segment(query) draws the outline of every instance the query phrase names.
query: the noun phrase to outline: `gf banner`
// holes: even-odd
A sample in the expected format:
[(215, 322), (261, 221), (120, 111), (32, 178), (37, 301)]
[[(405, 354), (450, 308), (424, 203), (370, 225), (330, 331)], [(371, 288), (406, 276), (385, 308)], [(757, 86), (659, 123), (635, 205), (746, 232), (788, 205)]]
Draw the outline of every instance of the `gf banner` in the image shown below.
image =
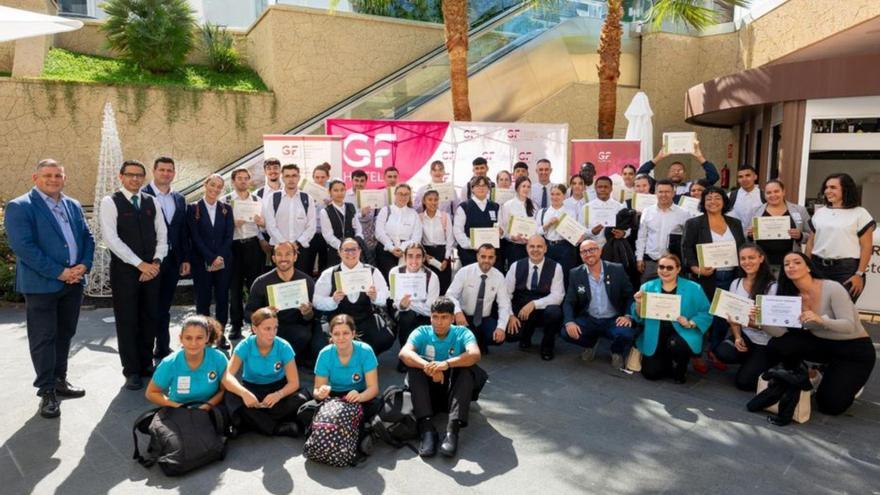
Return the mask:
[(640, 140), (602, 139), (571, 140), (571, 174), (578, 173), (582, 164), (589, 161), (595, 165), (597, 176), (611, 176), (615, 174), (620, 174), (622, 167), (626, 164), (633, 164), (637, 170), (640, 165)]

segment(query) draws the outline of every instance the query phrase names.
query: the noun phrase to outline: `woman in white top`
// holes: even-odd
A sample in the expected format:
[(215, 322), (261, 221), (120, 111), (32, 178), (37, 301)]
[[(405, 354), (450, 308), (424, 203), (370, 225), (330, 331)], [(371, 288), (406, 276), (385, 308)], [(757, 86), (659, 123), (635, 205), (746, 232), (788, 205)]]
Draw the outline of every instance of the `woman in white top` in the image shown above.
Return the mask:
[(439, 195), (438, 191), (428, 190), (422, 198), (422, 204), (425, 210), (419, 215), (422, 226), (422, 244), (426, 252), (425, 263), (433, 272), (437, 274), (441, 293), (445, 293), (451, 282), (453, 257), (453, 251), (455, 243), (451, 216), (444, 211), (439, 211)]
[(358, 219), (358, 213), (354, 204), (345, 201), (346, 193), (345, 182), (335, 179), (329, 182), (329, 189), (331, 201), (320, 213), (321, 234), (325, 241), (327, 251), (328, 266), (339, 264), (340, 260), (338, 252), (343, 239), (351, 237), (356, 239), (362, 250), (365, 250), (366, 246), (361, 223)]
[(395, 187), (394, 204), (382, 208), (377, 216), (375, 228), (375, 233), (378, 244), (376, 257), (377, 265), (381, 272), (386, 275), (401, 262), (406, 248), (411, 244), (420, 242), (422, 237), (422, 228), (419, 216), (412, 207), (412, 191), (409, 185), (402, 184)]
[[(788, 237), (784, 239), (764, 240), (758, 240), (754, 242), (764, 250), (774, 276), (778, 276), (782, 264), (782, 260), (787, 253), (793, 251), (801, 251), (801, 245), (807, 241), (811, 233), (809, 225), (810, 215), (803, 206), (789, 202), (785, 200), (785, 185), (778, 179), (771, 179), (764, 185), (764, 194), (767, 202), (754, 211), (753, 217), (789, 217), (790, 228), (788, 232)], [(747, 236), (753, 237), (754, 231), (753, 225), (745, 225)]]
[(859, 205), (858, 194), (854, 180), (847, 173), (837, 173), (828, 176), (823, 183), (822, 189), (828, 206), (817, 208), (809, 224), (815, 234), (808, 239), (805, 251), (816, 267), (827, 278), (843, 284), (855, 302), (864, 289), (865, 275), (871, 256), (873, 234), (876, 224), (868, 211)]
[[(778, 337), (785, 333), (786, 329), (781, 327), (759, 326), (755, 322), (756, 310), (753, 306), (748, 322), (743, 323), (734, 321), (731, 317), (726, 318), (732, 333), (732, 338), (724, 341), (717, 347), (715, 354), (723, 363), (740, 365), (735, 378), (735, 384), (738, 389), (752, 392), (756, 390), (759, 376), (775, 364), (766, 345), (772, 337)], [(755, 244), (744, 244), (739, 251), (739, 276), (730, 284), (730, 293), (755, 300), (758, 295), (777, 295), (777, 286), (768, 259), (763, 250)]]
[[(566, 286), (568, 282), (569, 271), (579, 264), (576, 246), (571, 244), (560, 235), (554, 228), (559, 222), (563, 214), (577, 219), (577, 213), (564, 205), (567, 187), (563, 184), (553, 184), (550, 189), (550, 206), (541, 210), (536, 216), (536, 220), (538, 229), (537, 233), (545, 237), (548, 249), (546, 255), (561, 265)], [(584, 236), (575, 244), (579, 245)]]
[[(513, 217), (527, 218), (533, 221), (536, 213), (534, 204), (530, 197), (531, 189), (531, 181), (528, 177), (520, 176), (515, 183), (516, 197), (511, 199), (501, 206), (499, 214), (499, 224), (502, 228), (508, 266), (527, 256), (526, 245), (529, 236), (525, 235), (510, 236), (510, 223)], [(537, 232), (537, 227), (532, 233)]]
[(586, 192), (586, 184), (582, 176), (578, 174), (570, 176), (569, 183), (569, 197), (565, 199), (564, 203), (566, 207), (576, 212), (580, 222), (583, 214), (584, 207), (590, 200)]
[[(436, 160), (431, 163), (430, 168), (431, 182), (422, 186), (416, 190), (413, 200), (413, 207), (418, 212), (423, 212), (425, 208), (422, 201), (426, 192), (433, 188), (446, 185), (446, 175), (444, 162), (440, 160)], [(440, 202), (437, 210), (445, 212), (452, 217), (455, 205), (454, 199), (458, 197), (453, 186), (453, 192), (452, 199)]]

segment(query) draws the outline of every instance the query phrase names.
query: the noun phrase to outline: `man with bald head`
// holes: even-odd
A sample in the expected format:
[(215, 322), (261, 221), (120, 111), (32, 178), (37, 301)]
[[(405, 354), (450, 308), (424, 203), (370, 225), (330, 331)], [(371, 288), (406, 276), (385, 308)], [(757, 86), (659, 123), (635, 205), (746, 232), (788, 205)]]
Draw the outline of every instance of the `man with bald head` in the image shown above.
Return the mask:
[(513, 313), (508, 322), (506, 340), (519, 341), (520, 349), (528, 349), (532, 344), (532, 335), (538, 327), (542, 328), (543, 334), (540, 347), (541, 358), (546, 361), (552, 360), (554, 356), (555, 337), (561, 326), (562, 320), (562, 310), (561, 305), (564, 298), (564, 280), (561, 265), (546, 256), (547, 244), (542, 236), (537, 234), (530, 237), (527, 243), (528, 258), (519, 260), (512, 264), (506, 276), (506, 286), (510, 295)]
[(584, 264), (571, 271), (569, 284), (563, 305), (565, 327), (561, 334), (564, 339), (586, 348), (582, 355), (582, 360), (591, 361), (595, 358), (595, 346), (601, 336), (611, 340), (612, 367), (617, 368), (623, 367), (623, 355), (632, 344), (635, 334), (631, 319), (627, 314), (633, 301), (634, 290), (622, 265), (601, 259), (602, 249), (594, 240), (585, 240), (579, 246), (579, 254)]

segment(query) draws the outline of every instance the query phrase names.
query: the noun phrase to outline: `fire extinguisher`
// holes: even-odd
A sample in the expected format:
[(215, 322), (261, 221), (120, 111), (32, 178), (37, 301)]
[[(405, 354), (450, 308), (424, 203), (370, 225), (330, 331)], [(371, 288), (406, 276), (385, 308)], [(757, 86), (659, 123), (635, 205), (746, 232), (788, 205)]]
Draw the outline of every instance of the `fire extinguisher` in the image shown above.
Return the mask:
[(728, 189), (730, 182), (730, 171), (726, 163), (725, 163), (722, 168), (720, 172), (720, 184), (722, 189)]

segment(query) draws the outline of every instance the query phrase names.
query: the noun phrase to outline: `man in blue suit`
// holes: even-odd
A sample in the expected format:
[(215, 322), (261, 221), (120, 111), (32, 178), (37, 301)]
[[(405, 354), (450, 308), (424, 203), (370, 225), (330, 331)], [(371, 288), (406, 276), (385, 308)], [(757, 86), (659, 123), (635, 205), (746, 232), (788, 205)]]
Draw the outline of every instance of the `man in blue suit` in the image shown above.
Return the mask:
[(83, 397), (86, 391), (70, 384), (67, 379), (68, 357), (72, 337), (76, 332), (86, 275), (91, 269), (94, 251), (94, 239), (85, 221), (80, 203), (62, 193), (66, 178), (63, 167), (53, 160), (46, 159), (39, 162), (32, 177), (35, 185), (30, 192), (9, 202), (6, 209), (5, 224), (10, 245), (16, 256), (16, 290), (25, 295), (27, 328), (31, 358), (36, 372), (35, 386), (41, 399), (40, 416), (53, 418), (60, 416), (60, 405), (56, 396)]
[(595, 357), (595, 346), (600, 336), (611, 340), (612, 366), (616, 369), (623, 367), (623, 354), (632, 344), (635, 334), (632, 322), (627, 313), (633, 301), (634, 290), (622, 265), (601, 260), (602, 248), (594, 240), (584, 240), (579, 247), (579, 253), (584, 264), (571, 270), (568, 288), (563, 304), (564, 326), (561, 335), (566, 340), (586, 348), (581, 358), (590, 362)]
[(181, 276), (186, 276), (190, 271), (190, 264), (188, 260), (189, 242), (185, 219), (186, 203), (184, 196), (170, 188), (176, 173), (175, 163), (172, 158), (163, 156), (155, 159), (153, 170), (153, 181), (142, 188), (142, 192), (155, 198), (157, 205), (161, 207), (167, 229), (168, 253), (160, 266), (158, 321), (156, 331), (154, 356), (158, 362), (171, 353), (169, 328), (170, 324), (170, 310), (178, 282)]

